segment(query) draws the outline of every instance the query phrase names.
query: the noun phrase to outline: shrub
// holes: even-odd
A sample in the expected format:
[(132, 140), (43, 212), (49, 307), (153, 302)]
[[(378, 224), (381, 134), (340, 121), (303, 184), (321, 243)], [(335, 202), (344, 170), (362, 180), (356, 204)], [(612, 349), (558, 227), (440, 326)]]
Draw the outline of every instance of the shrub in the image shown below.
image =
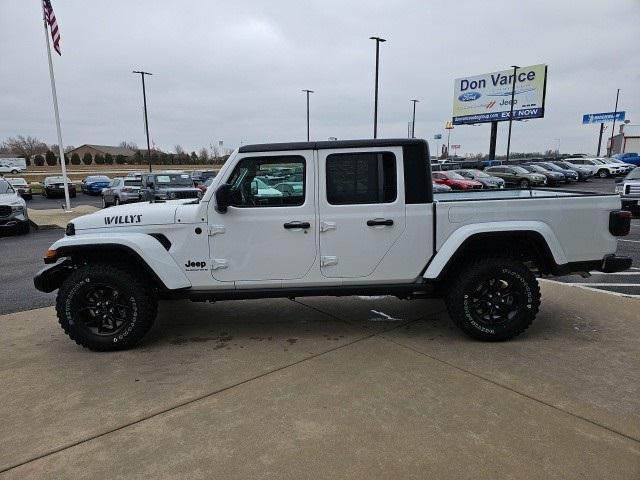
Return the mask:
[(104, 163), (108, 165), (112, 165), (114, 161), (113, 157), (110, 153), (106, 153), (104, 159)]
[(34, 164), (37, 166), (43, 166), (45, 162), (44, 158), (42, 155), (38, 154), (34, 157)]
[(125, 156), (120, 154), (115, 157), (115, 163), (118, 165), (122, 165), (128, 163), (126, 162), (126, 158)]
[(84, 165), (91, 165), (93, 159), (91, 154), (87, 152), (87, 153), (84, 154), (82, 158), (82, 161)]
[(94, 158), (94, 162), (98, 165), (103, 165), (105, 162), (104, 158), (102, 155), (98, 154), (96, 154)]
[(141, 150), (137, 150), (134, 155), (133, 160), (134, 164), (141, 164), (143, 159), (142, 154), (140, 151)]
[(55, 154), (50, 150), (48, 150), (45, 155), (45, 160), (48, 166), (54, 166), (58, 163)]
[(77, 153), (73, 153), (71, 157), (71, 164), (74, 165), (79, 165), (81, 164), (81, 160), (78, 154)]

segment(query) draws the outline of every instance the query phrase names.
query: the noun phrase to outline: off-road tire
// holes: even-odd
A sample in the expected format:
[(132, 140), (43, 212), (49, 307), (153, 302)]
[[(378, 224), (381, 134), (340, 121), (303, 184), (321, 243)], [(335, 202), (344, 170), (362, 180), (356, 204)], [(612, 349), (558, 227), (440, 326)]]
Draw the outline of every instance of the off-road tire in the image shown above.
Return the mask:
[[(79, 345), (94, 351), (110, 351), (127, 349), (138, 343), (153, 325), (157, 312), (157, 298), (154, 292), (143, 279), (124, 265), (99, 263), (81, 266), (65, 279), (59, 289), (56, 301), (56, 309), (59, 322), (66, 334)], [(112, 333), (106, 332), (99, 333), (91, 330), (87, 325), (87, 318), (93, 321), (101, 315), (94, 315), (95, 309), (88, 312), (88, 295), (101, 288), (112, 289), (120, 293), (117, 298), (125, 307), (120, 312), (127, 312), (121, 316), (126, 320)]]
[[(540, 304), (540, 289), (536, 278), (525, 265), (508, 257), (490, 257), (474, 261), (457, 274), (445, 299), (446, 306), (453, 322), (465, 333), (475, 339), (486, 341), (503, 341), (516, 337), (527, 329), (536, 317)], [(484, 318), (477, 308), (486, 309), (488, 303), (478, 299), (486, 298), (485, 286), (491, 289), (490, 283), (492, 279), (508, 283), (513, 292), (511, 296), (513, 303), (503, 303), (509, 296), (493, 294), (494, 298), (487, 301), (500, 303), (497, 308), (502, 310), (511, 309), (511, 311), (496, 320)], [(496, 314), (500, 316), (499, 309)]]
[(524, 188), (529, 188), (529, 184), (530, 184), (528, 180), (521, 180), (519, 184), (521, 188), (526, 189)]

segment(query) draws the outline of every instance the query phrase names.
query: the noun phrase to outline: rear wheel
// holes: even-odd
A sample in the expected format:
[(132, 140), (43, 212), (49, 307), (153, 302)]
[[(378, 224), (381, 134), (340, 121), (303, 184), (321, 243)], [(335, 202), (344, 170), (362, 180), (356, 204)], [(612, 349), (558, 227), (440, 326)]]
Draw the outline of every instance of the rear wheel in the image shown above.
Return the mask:
[(598, 171), (597, 174), (600, 178), (606, 178), (609, 176), (609, 172), (605, 169), (602, 169)]
[(155, 293), (140, 277), (123, 266), (108, 264), (91, 264), (80, 267), (64, 280), (58, 292), (56, 306), (59, 322), (66, 334), (78, 344), (89, 349), (99, 351), (107, 351), (127, 349), (139, 342), (153, 324), (157, 311), (157, 299)]
[(523, 188), (529, 188), (529, 181), (525, 179), (524, 179), (520, 181), (520, 187)]
[(506, 257), (491, 257), (474, 262), (456, 277), (446, 298), (446, 304), (450, 317), (457, 326), (472, 338), (487, 341), (499, 341), (511, 339), (526, 330), (537, 315), (540, 303), (540, 291), (536, 278), (524, 264)]
[(104, 196), (102, 196), (102, 208), (108, 208), (110, 205), (111, 204), (107, 202)]

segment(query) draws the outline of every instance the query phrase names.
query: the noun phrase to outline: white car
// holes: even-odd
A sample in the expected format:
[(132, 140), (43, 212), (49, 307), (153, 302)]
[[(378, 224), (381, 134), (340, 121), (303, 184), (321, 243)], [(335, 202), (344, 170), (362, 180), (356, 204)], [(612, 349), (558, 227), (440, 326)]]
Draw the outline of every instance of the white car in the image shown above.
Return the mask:
[(578, 166), (589, 170), (593, 175), (601, 178), (605, 178), (621, 174), (624, 172), (624, 168), (606, 163), (598, 158), (571, 158), (563, 160), (573, 166)]
[(605, 163), (622, 169), (621, 173), (626, 175), (628, 173), (636, 167), (635, 165), (626, 163), (620, 160), (612, 158), (606, 157), (598, 157), (597, 159)]
[[(308, 296), (391, 295), (406, 299), (444, 297), (452, 321), (472, 338), (492, 341), (510, 339), (525, 331), (538, 313), (541, 297), (536, 275), (563, 275), (594, 270), (613, 272), (628, 269), (632, 259), (615, 255), (618, 237), (629, 233), (630, 213), (622, 210), (620, 196), (532, 188), (527, 190), (473, 190), (434, 195), (426, 141), (415, 138), (243, 145), (230, 156), (202, 198), (122, 205), (76, 218), (67, 227), (65, 237), (55, 242), (46, 253), (47, 266), (34, 277), (35, 288), (48, 293), (57, 289), (57, 314), (62, 328), (78, 344), (97, 351), (129, 348), (142, 339), (155, 320), (159, 299), (181, 298), (196, 301)], [(300, 195), (276, 195), (258, 181), (275, 170), (300, 172)]]
[(27, 206), (25, 200), (18, 195), (16, 190), (12, 187), (10, 183), (4, 179), (0, 177), (0, 232), (7, 230), (17, 230), (18, 233), (23, 234), (28, 233), (30, 229)]
[(0, 163), (0, 173), (4, 174), (7, 173), (14, 174), (14, 175), (25, 171), (25, 168), (21, 166), (13, 164), (2, 163), (1, 165)]

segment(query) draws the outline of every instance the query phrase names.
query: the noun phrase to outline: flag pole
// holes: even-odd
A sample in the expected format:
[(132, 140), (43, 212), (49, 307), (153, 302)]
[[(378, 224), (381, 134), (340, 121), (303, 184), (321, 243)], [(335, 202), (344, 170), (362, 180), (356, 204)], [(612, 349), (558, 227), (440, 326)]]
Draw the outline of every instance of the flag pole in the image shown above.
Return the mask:
[(70, 212), (71, 210), (68, 185), (66, 168), (62, 140), (62, 136), (60, 123), (56, 88), (52, 61), (48, 31), (48, 27), (43, 3), (43, 16), (45, 37), (47, 48), (48, 60), (52, 94), (55, 119), (56, 123), (58, 142), (60, 164), (61, 164), (64, 185), (65, 203), (65, 211)]

